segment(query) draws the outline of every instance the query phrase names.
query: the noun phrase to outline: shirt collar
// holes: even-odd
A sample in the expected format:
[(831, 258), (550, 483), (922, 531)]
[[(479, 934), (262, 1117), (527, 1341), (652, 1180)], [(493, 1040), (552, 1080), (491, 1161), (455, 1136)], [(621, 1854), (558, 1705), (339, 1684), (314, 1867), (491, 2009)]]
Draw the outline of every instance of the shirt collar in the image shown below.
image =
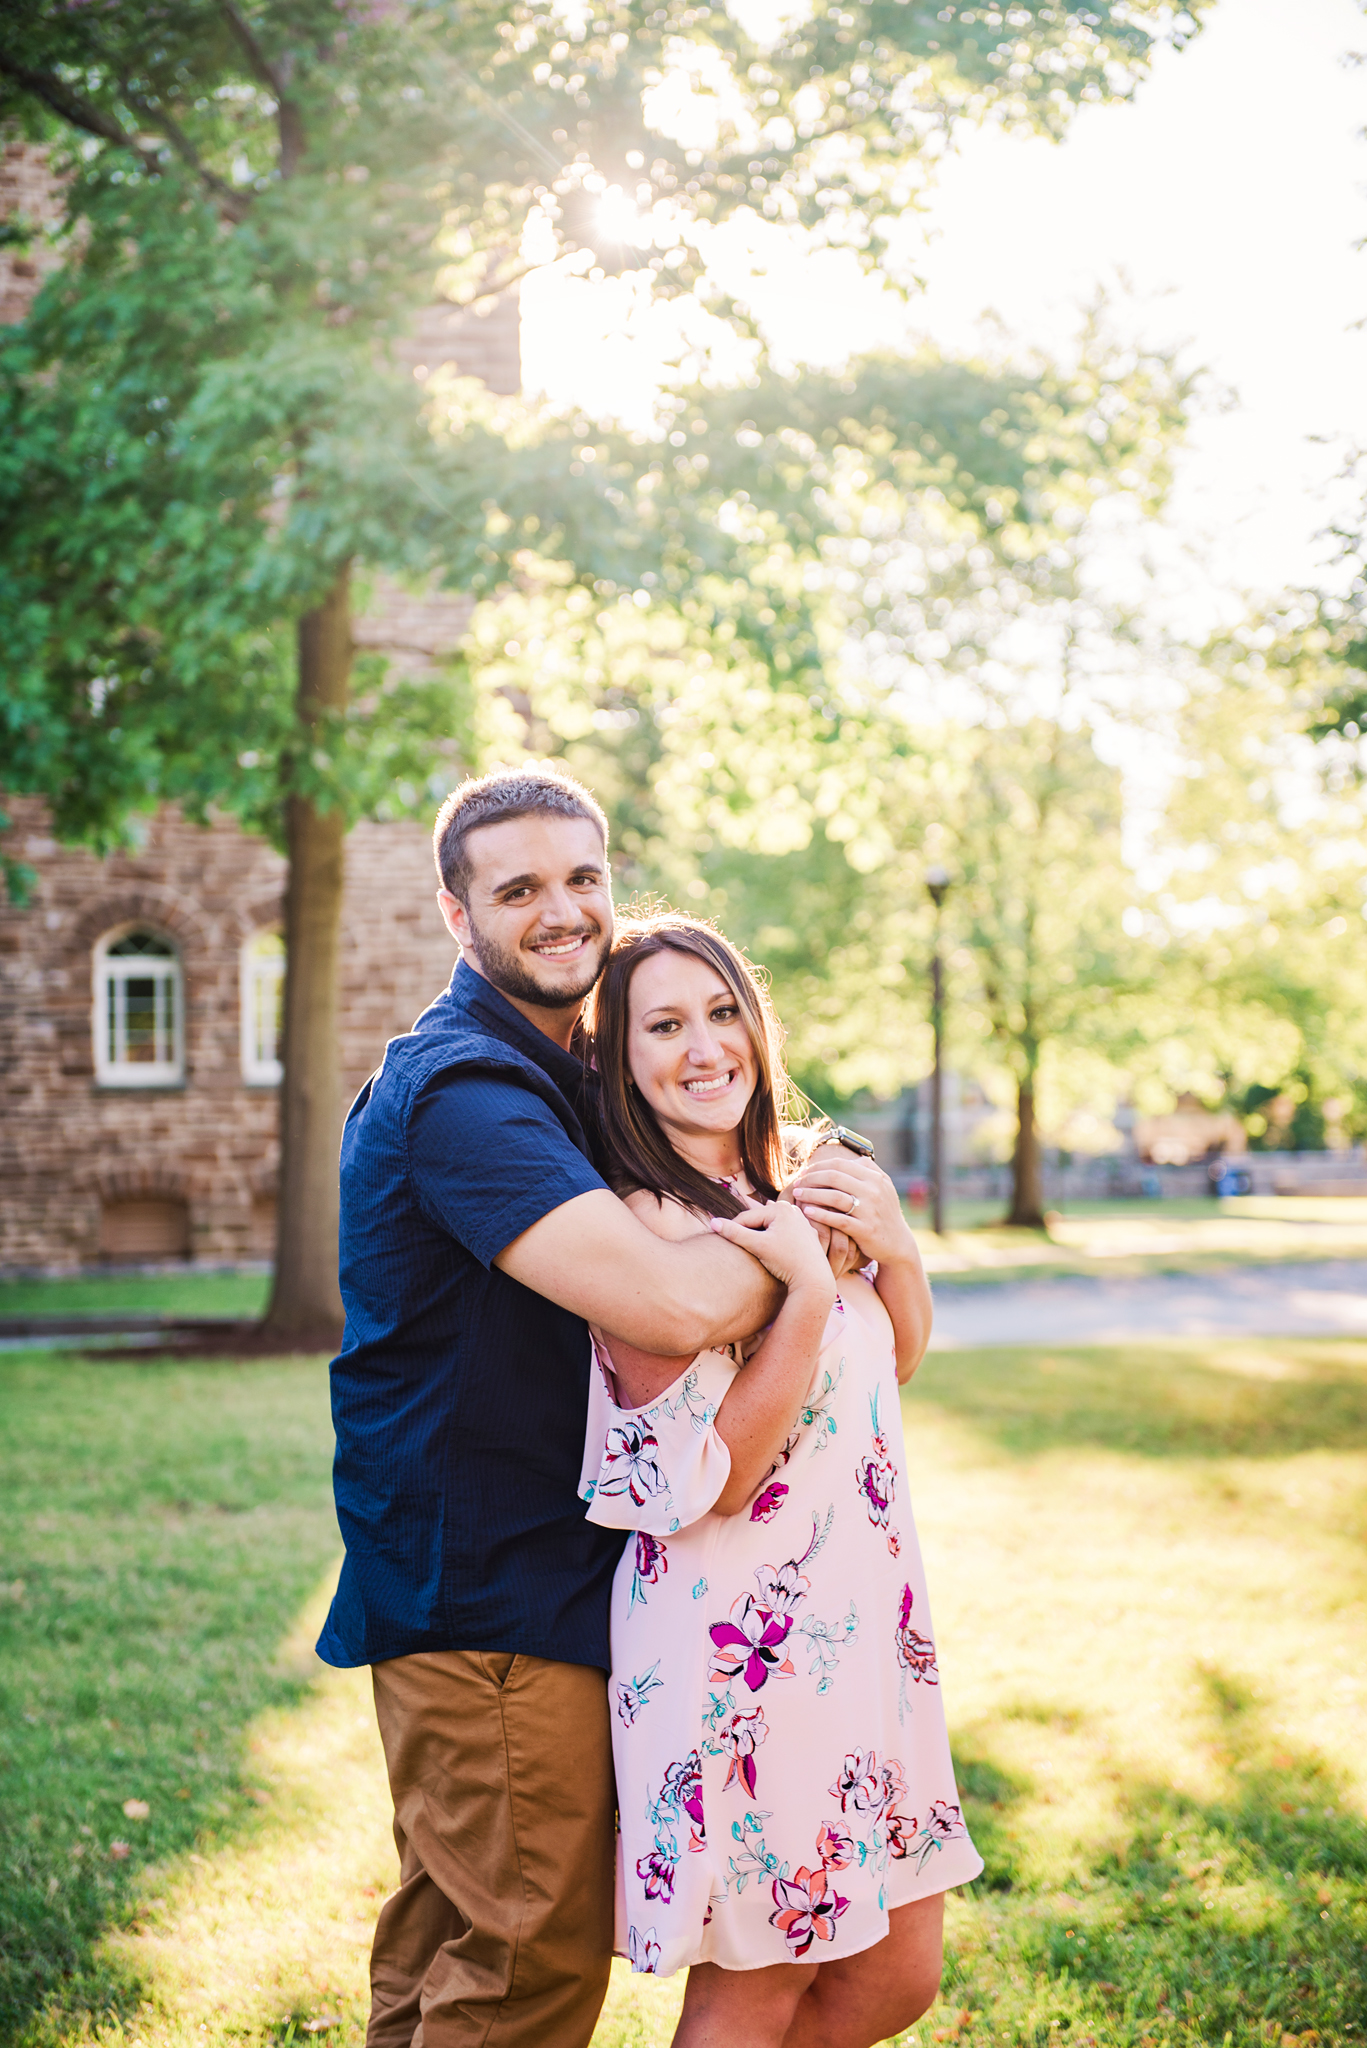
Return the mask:
[(575, 1094), (584, 1086), (584, 1061), (577, 1050), (566, 1051), (529, 1022), (490, 981), (472, 969), (463, 957), (457, 961), (447, 992), (454, 1007), (489, 1033), (526, 1055), (567, 1094)]

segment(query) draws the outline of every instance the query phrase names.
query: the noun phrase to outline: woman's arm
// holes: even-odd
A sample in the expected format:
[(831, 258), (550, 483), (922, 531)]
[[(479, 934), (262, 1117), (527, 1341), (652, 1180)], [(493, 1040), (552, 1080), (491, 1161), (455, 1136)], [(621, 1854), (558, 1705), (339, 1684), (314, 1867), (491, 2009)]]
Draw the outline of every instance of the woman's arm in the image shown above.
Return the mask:
[(894, 1328), (898, 1381), (904, 1383), (911, 1378), (925, 1354), (931, 1331), (933, 1312), (930, 1291), (914, 1235), (906, 1223), (892, 1180), (872, 1162), (858, 1157), (837, 1144), (820, 1146), (792, 1184), (793, 1198), (812, 1223), (842, 1230), (858, 1245), (865, 1259), (878, 1261), (876, 1289), (888, 1312)]
[[(781, 1450), (809, 1384), (835, 1293), (835, 1282), (818, 1236), (793, 1205), (753, 1205), (735, 1219), (713, 1219), (710, 1230), (751, 1253), (788, 1291), (776, 1319), (723, 1398), (717, 1411), (716, 1428), (731, 1454), (731, 1474), (713, 1510), (728, 1515), (742, 1508)], [(602, 1340), (611, 1360), (622, 1406), (647, 1406), (679, 1376), (692, 1357), (663, 1357), (635, 1350), (614, 1336)], [(681, 1205), (639, 1192), (626, 1199), (647, 1227), (663, 1236), (682, 1237), (699, 1232), (699, 1218)]]
[(712, 1511), (732, 1515), (743, 1507), (779, 1456), (810, 1383), (835, 1295), (835, 1280), (817, 1234), (794, 1205), (751, 1205), (736, 1219), (712, 1219), (711, 1230), (750, 1250), (788, 1290), (781, 1310), (757, 1350), (750, 1357), (719, 1405), (715, 1427), (731, 1452), (731, 1473)]

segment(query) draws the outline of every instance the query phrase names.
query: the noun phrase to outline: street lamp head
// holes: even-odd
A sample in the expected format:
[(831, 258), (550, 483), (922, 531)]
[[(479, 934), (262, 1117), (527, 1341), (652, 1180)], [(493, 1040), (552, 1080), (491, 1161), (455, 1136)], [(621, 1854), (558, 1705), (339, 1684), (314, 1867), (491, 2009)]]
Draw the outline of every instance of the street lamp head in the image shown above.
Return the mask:
[(937, 910), (941, 907), (950, 885), (950, 874), (944, 866), (937, 864), (927, 868), (925, 879), (928, 892)]

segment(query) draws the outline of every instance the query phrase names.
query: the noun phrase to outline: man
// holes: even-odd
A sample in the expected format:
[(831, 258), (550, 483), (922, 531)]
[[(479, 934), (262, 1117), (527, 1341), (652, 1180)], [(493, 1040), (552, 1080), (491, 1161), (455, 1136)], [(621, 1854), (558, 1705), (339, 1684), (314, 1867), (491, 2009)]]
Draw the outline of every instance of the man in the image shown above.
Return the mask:
[(469, 780), (444, 803), (434, 830), (441, 912), (462, 953), (448, 990), (396, 1041), (349, 1113), (342, 1142), (341, 1283), (348, 1323), (333, 1375), (336, 1500), (347, 1556), (318, 1651), (333, 1665), (370, 1664), (394, 1803), (400, 1886), (382, 1908), (374, 1942), (369, 2048), (585, 2048), (607, 1985), (613, 1923), (614, 1801), (607, 1696), (609, 1590), (623, 1537), (586, 1523), (578, 1492), (590, 1364), (587, 1319), (648, 1352), (685, 1356), (770, 1320), (777, 1294), (757, 1262), (715, 1236), (668, 1244), (644, 1228), (609, 1190), (589, 1159), (593, 1103), (572, 1034), (613, 939), (606, 818), (589, 793), (566, 776), (538, 767)]

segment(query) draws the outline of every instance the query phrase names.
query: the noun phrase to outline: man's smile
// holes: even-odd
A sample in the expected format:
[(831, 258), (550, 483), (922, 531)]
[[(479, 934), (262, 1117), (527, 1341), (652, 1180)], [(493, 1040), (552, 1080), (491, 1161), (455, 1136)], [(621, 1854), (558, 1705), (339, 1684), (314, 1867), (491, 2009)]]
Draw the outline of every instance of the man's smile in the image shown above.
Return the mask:
[(569, 936), (533, 941), (528, 948), (542, 958), (548, 960), (563, 960), (573, 958), (585, 949), (596, 934), (587, 930)]

